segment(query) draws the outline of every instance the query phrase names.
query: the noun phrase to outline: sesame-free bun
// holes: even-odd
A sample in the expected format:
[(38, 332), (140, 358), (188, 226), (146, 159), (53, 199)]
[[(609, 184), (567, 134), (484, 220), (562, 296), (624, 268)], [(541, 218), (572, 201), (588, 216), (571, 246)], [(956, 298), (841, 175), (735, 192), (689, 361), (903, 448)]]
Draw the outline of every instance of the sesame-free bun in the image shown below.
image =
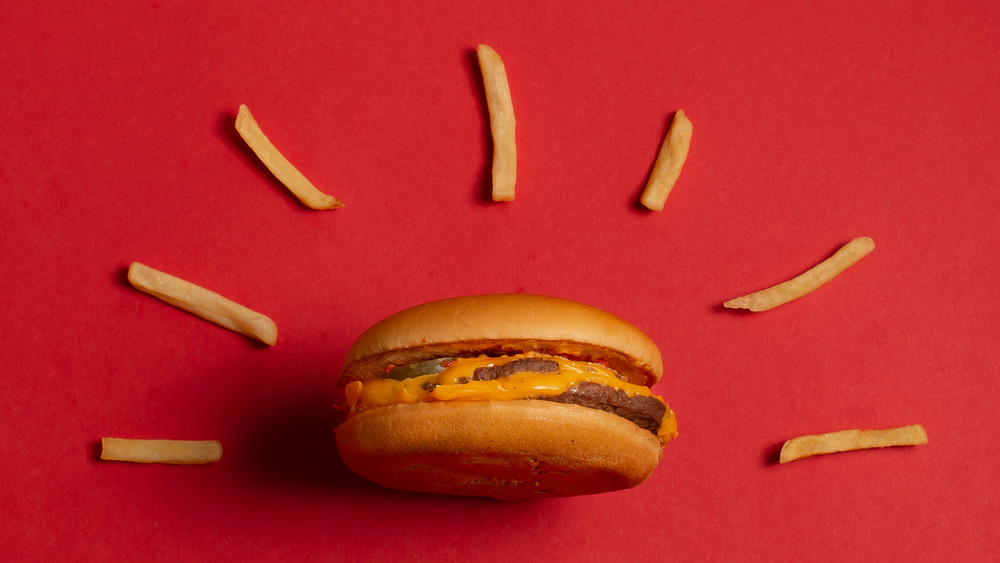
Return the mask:
[(503, 500), (591, 494), (633, 487), (646, 480), (663, 454), (660, 442), (653, 434), (616, 415), (576, 405), (539, 400), (462, 401), (401, 404), (364, 411), (352, 417), (336, 429), (336, 441), (344, 462), (355, 472), (380, 485), (408, 491), (490, 497)]
[(662, 360), (659, 350), (650, 338), (631, 323), (601, 309), (566, 299), (530, 294), (492, 294), (445, 299), (403, 310), (377, 323), (362, 334), (348, 351), (341, 373), (340, 384), (382, 376), (387, 365), (404, 365), (433, 358), (455, 356), (514, 354), (529, 351), (570, 356), (589, 361), (603, 361), (633, 383), (650, 386), (662, 377)]

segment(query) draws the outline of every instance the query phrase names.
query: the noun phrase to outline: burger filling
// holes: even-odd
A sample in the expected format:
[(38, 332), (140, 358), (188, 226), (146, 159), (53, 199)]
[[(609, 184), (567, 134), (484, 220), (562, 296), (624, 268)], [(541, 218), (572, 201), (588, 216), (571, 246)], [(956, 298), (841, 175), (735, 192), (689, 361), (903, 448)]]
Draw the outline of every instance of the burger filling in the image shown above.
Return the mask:
[(439, 401), (537, 399), (577, 405), (606, 411), (629, 420), (666, 441), (676, 436), (676, 420), (673, 413), (660, 397), (653, 395), (648, 387), (630, 383), (609, 367), (597, 363), (529, 352), (522, 354), (496, 357), (444, 358), (402, 366), (389, 366), (383, 378), (351, 382), (345, 389), (349, 414), (354, 414), (368, 409), (398, 404)]

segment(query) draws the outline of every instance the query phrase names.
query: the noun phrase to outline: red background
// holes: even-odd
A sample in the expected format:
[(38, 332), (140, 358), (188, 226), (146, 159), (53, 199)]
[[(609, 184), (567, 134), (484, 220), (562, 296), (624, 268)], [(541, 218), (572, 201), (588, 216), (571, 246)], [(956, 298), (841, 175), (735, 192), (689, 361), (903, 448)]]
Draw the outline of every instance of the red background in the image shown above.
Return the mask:
[[(0, 265), (4, 327), (0, 356), (0, 547), (13, 560), (399, 560), (616, 560), (624, 549), (637, 560), (989, 560), (1000, 550), (995, 402), (998, 391), (998, 212), (1000, 4), (993, 2), (592, 2), (539, 0), (512, 2), (210, 2), (183, 8), (168, 2), (15, 2), (5, 8), (0, 43)], [(364, 328), (400, 308), (451, 295), (508, 291), (553, 294), (595, 304), (636, 323), (658, 341), (669, 369), (655, 390), (677, 411), (681, 433), (650, 480), (635, 490), (542, 502), (512, 503), (400, 493), (369, 484), (347, 471), (332, 446), (334, 380), (346, 349)], [(273, 317), (279, 328), (278, 345), (269, 349), (138, 293), (123, 278), (133, 260), (190, 280)], [(491, 143), (473, 47), (480, 42), (492, 45), (505, 60), (518, 121), (519, 171), (516, 202), (495, 205), (485, 199)], [(763, 314), (722, 311), (720, 302), (795, 276), (856, 236), (872, 236), (876, 250), (835, 281), (803, 299)], [(929, 445), (834, 455), (778, 466), (774, 457), (783, 440), (803, 433), (924, 424)], [(306, 210), (272, 179), (238, 139), (232, 124), (239, 104), (247, 104), (268, 136), (316, 185), (347, 203), (345, 210)], [(222, 440), (223, 461), (198, 468), (99, 462), (101, 436)], [(635, 205), (671, 116), (682, 107), (695, 125), (690, 158), (663, 212), (644, 212)]]

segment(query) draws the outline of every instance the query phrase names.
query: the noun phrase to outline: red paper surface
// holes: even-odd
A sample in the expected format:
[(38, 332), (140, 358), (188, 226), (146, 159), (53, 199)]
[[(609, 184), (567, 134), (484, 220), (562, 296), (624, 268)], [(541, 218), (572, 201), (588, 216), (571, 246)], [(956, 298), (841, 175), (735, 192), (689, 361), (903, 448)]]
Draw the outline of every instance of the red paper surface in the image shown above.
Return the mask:
[[(505, 3), (215, 2), (186, 6), (163, 2), (41, 4), (16, 0), (6, 7), (0, 43), (0, 188), (3, 342), (0, 346), (1, 551), (8, 560), (580, 560), (681, 560), (968, 561), (993, 559), (1000, 548), (994, 410), (998, 389), (998, 212), (1000, 4), (982, 1), (932, 3), (794, 2)], [(431, 299), (485, 292), (533, 292), (572, 298), (605, 308), (639, 325), (661, 346), (668, 372), (655, 389), (676, 410), (681, 431), (652, 477), (637, 489), (589, 497), (517, 503), (400, 493), (370, 484), (348, 472), (333, 447), (335, 379), (345, 352), (360, 331), (390, 313)], [(132, 290), (123, 274), (133, 260), (191, 280), (274, 318), (279, 342), (269, 349)], [(493, 46), (505, 60), (517, 117), (518, 181), (515, 202), (495, 205), (487, 199), (491, 144), (474, 48), (480, 42)], [(875, 239), (875, 252), (816, 293), (767, 313), (723, 311), (721, 302), (797, 275), (859, 235)], [(802, 434), (914, 424), (927, 428), (927, 446), (846, 453), (777, 466), (775, 454), (784, 440)], [(232, 127), (239, 104), (247, 104), (268, 136), (316, 185), (345, 202), (344, 210), (318, 212), (303, 208), (250, 155)], [(145, 466), (97, 460), (101, 436), (221, 440), (222, 462), (198, 467)], [(636, 203), (673, 112), (682, 107), (695, 125), (690, 157), (662, 213), (643, 212)]]

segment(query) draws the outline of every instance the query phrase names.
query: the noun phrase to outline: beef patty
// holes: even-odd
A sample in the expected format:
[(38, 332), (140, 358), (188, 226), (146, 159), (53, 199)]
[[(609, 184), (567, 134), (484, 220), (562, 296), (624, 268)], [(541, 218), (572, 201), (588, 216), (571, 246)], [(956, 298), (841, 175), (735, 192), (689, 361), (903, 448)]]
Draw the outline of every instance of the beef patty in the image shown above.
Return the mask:
[(627, 419), (656, 435), (667, 408), (663, 402), (653, 397), (637, 396), (629, 397), (623, 390), (593, 382), (581, 382), (560, 395), (536, 397), (537, 399), (577, 405), (606, 411)]

